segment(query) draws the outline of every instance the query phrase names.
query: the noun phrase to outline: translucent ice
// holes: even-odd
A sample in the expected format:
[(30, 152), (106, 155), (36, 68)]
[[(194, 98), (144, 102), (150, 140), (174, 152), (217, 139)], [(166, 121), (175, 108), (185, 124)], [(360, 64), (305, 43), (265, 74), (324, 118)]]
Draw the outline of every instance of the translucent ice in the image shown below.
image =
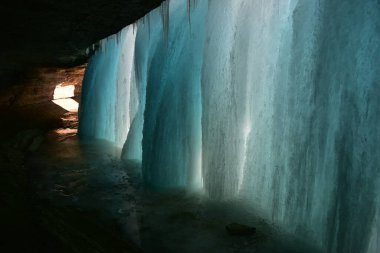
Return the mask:
[(103, 41), (89, 64), (85, 80), (81, 107), (80, 130), (82, 135), (109, 140), (124, 148), (123, 158), (142, 160), (145, 183), (152, 188), (203, 188), (210, 198), (222, 200), (239, 198), (245, 201), (252, 211), (289, 233), (299, 236), (319, 247), (324, 252), (356, 252), (374, 253), (380, 252), (380, 144), (380, 70), (380, 9), (378, 0), (358, 1), (321, 0), (317, 1), (291, 0), (218, 0), (200, 1), (172, 0), (154, 11), (134, 26), (127, 27), (120, 33), (120, 43), (115, 35)]

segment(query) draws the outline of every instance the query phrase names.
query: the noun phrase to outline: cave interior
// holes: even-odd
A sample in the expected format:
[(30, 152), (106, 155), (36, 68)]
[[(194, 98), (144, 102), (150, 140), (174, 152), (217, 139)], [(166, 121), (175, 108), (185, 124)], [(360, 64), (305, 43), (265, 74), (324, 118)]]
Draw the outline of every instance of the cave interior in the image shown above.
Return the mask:
[(0, 3), (1, 40), (0, 50), (0, 252), (165, 252), (352, 253), (379, 253), (380, 247), (380, 1), (298, 0), (68, 0), (5, 0)]

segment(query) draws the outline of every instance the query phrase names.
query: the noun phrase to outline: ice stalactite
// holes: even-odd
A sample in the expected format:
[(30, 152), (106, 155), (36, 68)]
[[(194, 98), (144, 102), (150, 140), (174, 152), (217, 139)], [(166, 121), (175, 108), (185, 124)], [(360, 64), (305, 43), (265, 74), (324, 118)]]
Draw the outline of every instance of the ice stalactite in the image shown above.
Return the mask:
[(211, 199), (241, 199), (250, 210), (289, 233), (303, 238), (316, 245), (324, 252), (338, 253), (349, 252), (379, 253), (380, 216), (380, 147), (380, 100), (377, 96), (380, 92), (380, 36), (379, 32), (380, 16), (378, 0), (341, 2), (337, 0), (304, 1), (298, 0), (236, 0), (201, 1), (171, 0), (144, 18), (147, 22), (137, 22), (134, 34), (131, 27), (123, 31), (118, 44), (113, 37), (101, 43), (103, 50), (97, 50), (88, 68), (85, 80), (81, 113), (81, 134), (111, 140), (120, 146), (125, 142), (123, 158), (141, 160), (145, 183), (152, 188), (202, 187)]
[(161, 18), (163, 30), (164, 38), (165, 38), (165, 42), (167, 42), (169, 33), (170, 19), (170, 0), (167, 0), (163, 2), (160, 7), (161, 14)]

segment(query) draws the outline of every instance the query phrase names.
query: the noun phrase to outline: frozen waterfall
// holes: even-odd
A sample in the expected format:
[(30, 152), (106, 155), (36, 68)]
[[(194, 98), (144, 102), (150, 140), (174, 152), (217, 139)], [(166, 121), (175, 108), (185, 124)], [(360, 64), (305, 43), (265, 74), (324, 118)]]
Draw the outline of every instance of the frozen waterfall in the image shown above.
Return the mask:
[(304, 238), (319, 247), (322, 252), (357, 253), (380, 253), (380, 6), (380, 1), (296, 0), (171, 0), (136, 23), (99, 43), (87, 69), (80, 110), (80, 132), (82, 136), (110, 141), (123, 148), (123, 159), (140, 159), (145, 183), (153, 189), (178, 187), (192, 189), (204, 189), (209, 197), (217, 200), (242, 199), (252, 211), (291, 234)]

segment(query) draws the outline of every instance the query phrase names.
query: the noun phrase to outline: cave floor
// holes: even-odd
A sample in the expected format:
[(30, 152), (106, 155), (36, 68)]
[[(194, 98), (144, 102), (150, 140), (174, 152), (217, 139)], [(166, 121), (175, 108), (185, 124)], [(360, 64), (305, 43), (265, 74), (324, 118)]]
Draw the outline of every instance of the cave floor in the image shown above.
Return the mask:
[[(76, 136), (68, 134), (66, 138), (56, 136), (45, 142), (38, 151), (27, 158), (27, 164), (32, 172), (30, 176), (33, 195), (32, 198), (35, 203), (48, 203), (49, 207), (54, 207), (54, 215), (44, 213), (44, 207), (40, 208), (42, 224), (48, 224), (49, 230), (58, 231), (58, 236), (64, 243), (72, 241), (70, 230), (65, 227), (66, 222), (71, 226), (73, 231), (78, 229), (65, 220), (68, 209), (71, 216), (83, 217), (73, 223), (77, 224), (86, 219), (95, 220), (98, 227), (106, 233), (130, 242), (128, 247), (133, 250), (125, 252), (259, 252), (312, 252), (314, 251), (294, 239), (283, 235), (262, 220), (247, 213), (240, 202), (226, 202), (220, 203), (207, 200), (202, 193), (196, 192), (191, 193), (180, 190), (156, 193), (145, 190), (141, 183), (140, 164), (133, 161), (121, 162), (118, 158), (121, 151), (104, 142), (80, 142)], [(236, 222), (256, 227), (257, 231), (255, 235), (245, 236), (229, 236), (224, 227), (231, 222)], [(55, 218), (57, 211), (61, 218), (57, 222)], [(83, 236), (78, 238), (87, 237), (83, 231)], [(64, 215), (60, 214), (64, 210)]]

